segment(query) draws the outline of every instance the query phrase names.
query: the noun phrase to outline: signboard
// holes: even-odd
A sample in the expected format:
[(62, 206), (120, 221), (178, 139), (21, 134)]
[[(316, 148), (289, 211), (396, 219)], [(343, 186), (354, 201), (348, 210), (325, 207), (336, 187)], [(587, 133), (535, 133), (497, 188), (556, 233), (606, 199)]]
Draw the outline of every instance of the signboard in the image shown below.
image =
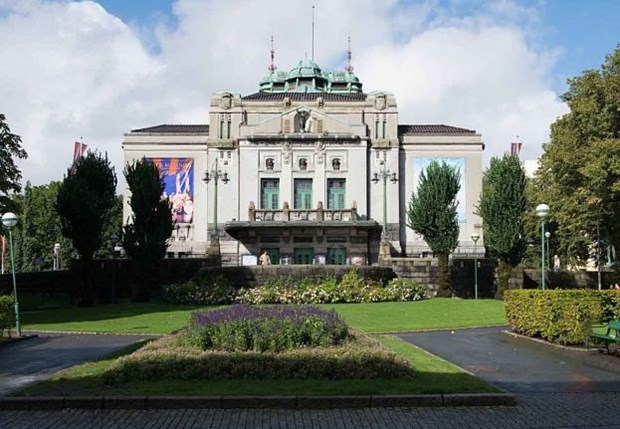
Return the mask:
[(151, 158), (147, 160), (153, 163), (159, 168), (160, 174), (164, 184), (164, 190), (162, 196), (170, 201), (172, 205), (172, 219), (177, 223), (191, 223), (193, 219), (193, 181), (194, 177), (193, 164), (193, 158)]
[(417, 194), (417, 189), (419, 185), (420, 174), (425, 171), (429, 164), (433, 161), (440, 163), (444, 162), (450, 166), (455, 167), (460, 173), (460, 189), (456, 197), (458, 223), (466, 223), (466, 200), (465, 177), (465, 162), (464, 158), (447, 158), (437, 157), (435, 158), (415, 158), (413, 164), (413, 170), (414, 185), (413, 192)]

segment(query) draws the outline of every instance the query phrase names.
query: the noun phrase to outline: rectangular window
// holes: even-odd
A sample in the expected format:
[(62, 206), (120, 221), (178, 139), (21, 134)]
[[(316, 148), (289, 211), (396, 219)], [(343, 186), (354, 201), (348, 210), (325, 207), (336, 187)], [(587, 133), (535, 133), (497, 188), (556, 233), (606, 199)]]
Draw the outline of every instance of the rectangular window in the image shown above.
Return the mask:
[(294, 179), (294, 209), (312, 209), (312, 179)]
[(345, 203), (346, 179), (327, 179), (327, 209), (345, 209)]
[(261, 209), (274, 210), (278, 209), (279, 205), (279, 179), (261, 179)]

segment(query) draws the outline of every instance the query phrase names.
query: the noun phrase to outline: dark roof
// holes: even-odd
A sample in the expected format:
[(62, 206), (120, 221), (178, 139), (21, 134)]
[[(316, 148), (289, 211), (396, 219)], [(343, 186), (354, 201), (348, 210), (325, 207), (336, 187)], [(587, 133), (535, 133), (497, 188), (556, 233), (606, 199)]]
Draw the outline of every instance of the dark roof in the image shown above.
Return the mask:
[(322, 97), (326, 101), (366, 101), (367, 95), (363, 93), (334, 93), (312, 92), (282, 92), (278, 93), (258, 92), (253, 94), (242, 97), (243, 100), (248, 101), (280, 101), (287, 97), (292, 101), (315, 101), (318, 97)]
[(441, 124), (436, 124), (432, 125), (398, 125), (398, 135), (421, 135), (419, 134), (428, 135), (475, 135), (477, 131)]
[(161, 133), (184, 134), (209, 133), (209, 125), (205, 124), (175, 124), (173, 125), (167, 124), (160, 125), (132, 130), (131, 132), (140, 133)]

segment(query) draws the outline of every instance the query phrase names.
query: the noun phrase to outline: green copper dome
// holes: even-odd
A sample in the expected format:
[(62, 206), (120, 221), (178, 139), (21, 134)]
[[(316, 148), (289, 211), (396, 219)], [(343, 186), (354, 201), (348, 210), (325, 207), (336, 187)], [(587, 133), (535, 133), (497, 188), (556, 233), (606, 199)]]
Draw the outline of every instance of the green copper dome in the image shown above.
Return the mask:
[(263, 78), (260, 82), (260, 92), (276, 93), (289, 92), (317, 92), (340, 93), (362, 93), (362, 84), (357, 77), (350, 71), (335, 71), (323, 72), (317, 63), (306, 58), (299, 61), (292, 69), (287, 72), (281, 71), (274, 71)]

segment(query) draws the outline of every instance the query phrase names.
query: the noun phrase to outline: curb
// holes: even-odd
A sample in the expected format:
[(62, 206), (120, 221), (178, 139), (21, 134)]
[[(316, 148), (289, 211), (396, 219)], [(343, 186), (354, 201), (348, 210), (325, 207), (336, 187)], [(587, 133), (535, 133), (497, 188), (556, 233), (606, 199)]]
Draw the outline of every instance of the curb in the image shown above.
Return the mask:
[(0, 347), (4, 345), (6, 345), (15, 343), (30, 339), (36, 338), (39, 336), (36, 334), (26, 334), (28, 335), (23, 335), (20, 337), (12, 337), (4, 340), (0, 342)]
[(94, 409), (108, 410), (119, 409), (147, 410), (164, 409), (331, 409), (364, 408), (421, 407), (488, 406), (516, 406), (515, 395), (508, 393), (473, 393), (468, 394), (402, 395), (321, 396), (141, 396), (94, 396), (72, 397), (0, 397), (0, 410), (33, 410)]

